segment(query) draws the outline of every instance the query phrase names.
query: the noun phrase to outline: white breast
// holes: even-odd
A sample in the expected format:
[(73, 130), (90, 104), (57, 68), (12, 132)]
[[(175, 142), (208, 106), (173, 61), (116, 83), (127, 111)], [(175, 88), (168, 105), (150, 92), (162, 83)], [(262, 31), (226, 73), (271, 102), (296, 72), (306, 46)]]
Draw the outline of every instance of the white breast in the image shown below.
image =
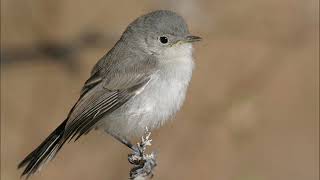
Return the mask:
[(167, 52), (165, 59), (163, 59), (163, 67), (153, 76), (151, 80), (141, 93), (137, 95), (126, 104), (122, 109), (125, 109), (125, 112), (113, 113), (105, 121), (105, 131), (115, 133), (123, 137), (140, 136), (144, 131), (146, 127), (153, 129), (159, 127), (164, 124), (164, 122), (172, 117), (180, 108), (185, 98), (187, 87), (191, 78), (193, 69), (192, 50), (191, 44), (185, 44), (175, 48), (171, 48), (171, 52)]

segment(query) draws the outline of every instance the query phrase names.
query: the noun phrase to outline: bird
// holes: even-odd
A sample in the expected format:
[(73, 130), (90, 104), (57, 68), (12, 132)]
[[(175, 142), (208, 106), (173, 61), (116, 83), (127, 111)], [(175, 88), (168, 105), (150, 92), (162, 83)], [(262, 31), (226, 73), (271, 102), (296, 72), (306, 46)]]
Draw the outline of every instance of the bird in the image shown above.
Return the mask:
[(145, 132), (145, 128), (152, 130), (160, 127), (175, 115), (182, 105), (186, 96), (188, 86), (191, 79), (194, 67), (193, 48), (193, 42), (201, 41), (202, 37), (191, 35), (186, 22), (183, 17), (172, 11), (168, 10), (157, 10), (143, 15), (139, 17), (129, 24), (118, 41), (94, 66), (89, 77), (85, 82), (81, 91), (78, 99), (69, 112), (65, 120), (36, 148), (19, 163), (18, 168), (24, 168), (21, 176), (26, 176), (27, 178), (35, 173), (47, 162), (53, 159), (66, 142), (75, 141), (95, 129), (102, 130), (130, 148), (134, 149), (130, 139), (140, 136)]

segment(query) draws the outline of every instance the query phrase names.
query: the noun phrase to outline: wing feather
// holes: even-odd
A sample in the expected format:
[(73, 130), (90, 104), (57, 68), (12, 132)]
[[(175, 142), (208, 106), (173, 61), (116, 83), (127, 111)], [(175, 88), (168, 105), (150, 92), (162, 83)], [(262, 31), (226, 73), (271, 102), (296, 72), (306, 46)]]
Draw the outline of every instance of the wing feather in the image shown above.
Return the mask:
[(125, 103), (131, 98), (136, 95), (147, 85), (151, 78), (150, 74), (143, 76), (131, 76), (136, 78), (130, 80), (130, 82), (125, 82), (127, 87), (128, 88), (123, 89), (111, 90), (107, 89), (108, 85), (101, 82), (92, 89), (84, 94), (80, 99), (73, 109), (69, 116), (67, 125), (65, 129), (64, 136), (65, 141), (69, 139), (70, 142), (73, 138), (75, 142), (78, 138), (92, 130), (101, 118), (105, 115), (112, 112), (121, 106)]

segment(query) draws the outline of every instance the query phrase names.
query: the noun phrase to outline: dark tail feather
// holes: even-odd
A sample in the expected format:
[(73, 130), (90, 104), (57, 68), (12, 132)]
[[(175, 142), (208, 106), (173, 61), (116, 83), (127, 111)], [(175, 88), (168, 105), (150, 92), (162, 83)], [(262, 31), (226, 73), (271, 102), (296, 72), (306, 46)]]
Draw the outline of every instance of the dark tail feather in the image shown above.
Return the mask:
[(27, 178), (31, 175), (35, 173), (40, 167), (55, 156), (65, 142), (66, 141), (62, 140), (67, 120), (66, 120), (56, 128), (41, 144), (22, 161), (19, 163), (18, 168), (19, 169), (23, 167), (25, 167), (25, 168), (21, 176), (27, 175)]

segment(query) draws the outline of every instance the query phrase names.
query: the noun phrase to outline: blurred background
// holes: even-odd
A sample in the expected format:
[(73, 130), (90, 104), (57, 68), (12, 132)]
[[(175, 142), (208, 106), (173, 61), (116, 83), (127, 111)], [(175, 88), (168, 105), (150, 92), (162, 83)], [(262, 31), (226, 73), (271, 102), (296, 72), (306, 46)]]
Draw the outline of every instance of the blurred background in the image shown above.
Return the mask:
[[(150, 149), (158, 151), (158, 164), (154, 179), (253, 180), (319, 180), (319, 0), (245, 0), (241, 1), (203, 0), (148, 1), (66, 0), (1, 0), (1, 180), (18, 180), (21, 172), (16, 169), (18, 162), (45, 139), (46, 136), (62, 122), (79, 95), (79, 91), (93, 66), (114, 44), (129, 23), (142, 14), (159, 9), (168, 9), (176, 11), (185, 18), (192, 33), (203, 37), (203, 41), (195, 45), (196, 67), (184, 106), (172, 121), (153, 133), (153, 145)], [(84, 180), (127, 179), (130, 167), (127, 161), (128, 149), (110, 137), (100, 132), (94, 131), (76, 142), (66, 145), (55, 159), (34, 176), (33, 180), (73, 179)]]

